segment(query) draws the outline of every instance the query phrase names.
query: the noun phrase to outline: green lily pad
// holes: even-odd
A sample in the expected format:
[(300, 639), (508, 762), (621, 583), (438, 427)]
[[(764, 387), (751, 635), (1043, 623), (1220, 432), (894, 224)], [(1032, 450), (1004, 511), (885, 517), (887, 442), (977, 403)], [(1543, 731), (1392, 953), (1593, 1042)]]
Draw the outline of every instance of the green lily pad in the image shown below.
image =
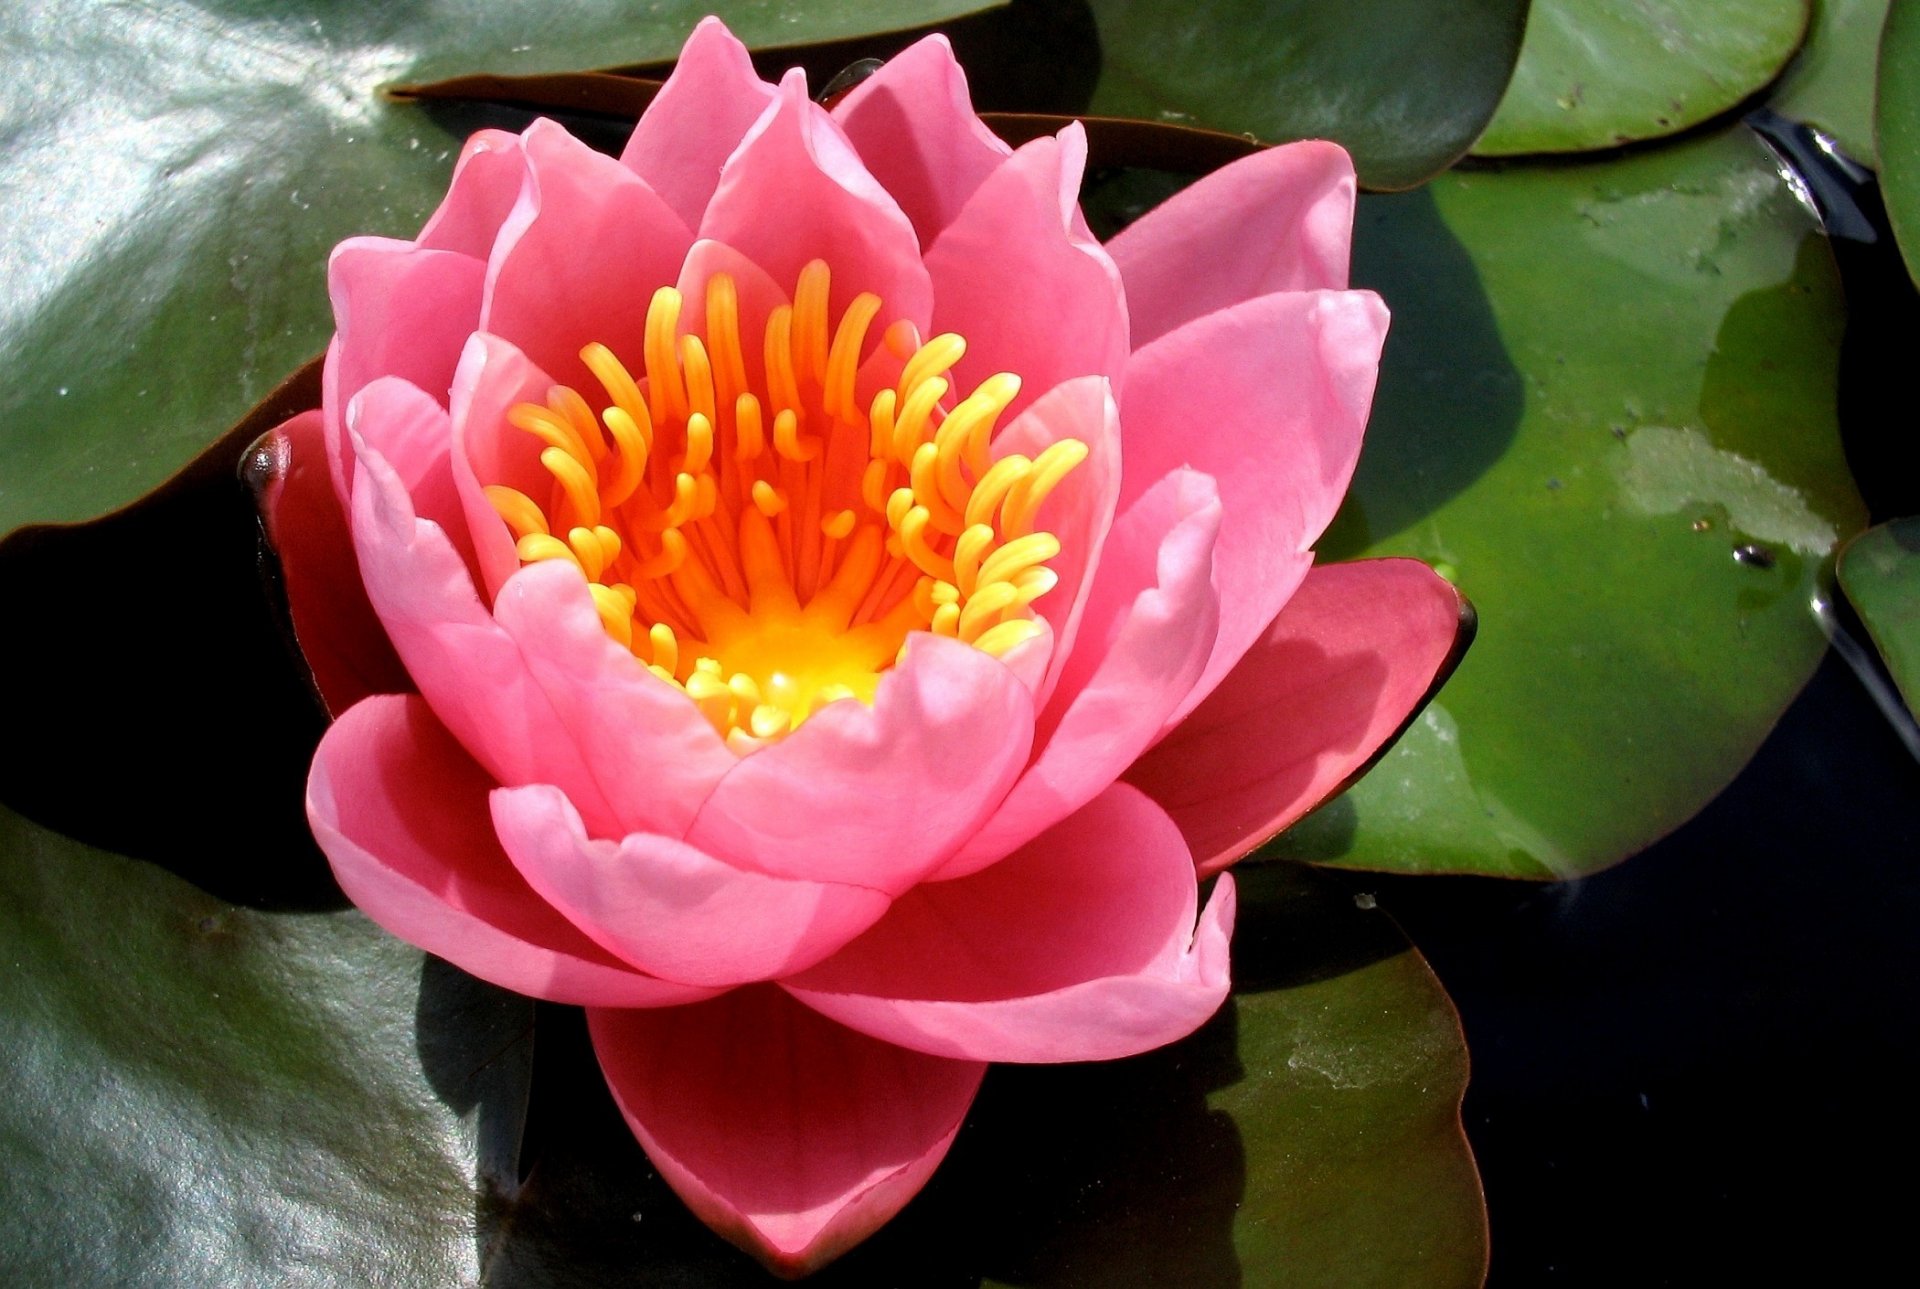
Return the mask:
[(379, 85), (480, 70), (524, 72), (671, 57), (700, 15), (719, 9), (747, 42), (786, 43), (922, 24), (981, 7), (980, 0), (767, 0), (736, 4), (683, 0), (647, 5), (562, 6), (519, 0), (488, 4), (392, 5), (370, 0), (159, 0), (126, 9), (74, 0), (36, 0), (0, 7), (0, 47), (8, 51), (8, 75), (0, 86), (0, 256), (9, 269), (0, 327), (0, 535), (28, 522), (89, 518), (131, 500), (168, 475), (323, 343), (329, 331), (324, 262), (331, 245), (353, 233), (411, 234), (440, 199), (461, 134), (417, 108), (383, 102)]
[(1518, 56), (1528, 5), (1522, 0), (1468, 0), (1439, 7), (1424, 0), (1231, 0), (1199, 6), (1170, 5), (1157, 0), (1089, 0), (1100, 38), (1101, 68), (1089, 110), (1100, 114), (1164, 119), (1253, 134), (1270, 141), (1323, 137), (1339, 141), (1353, 152), (1363, 184), (1394, 190), (1419, 183), (1459, 159), (1489, 121)]
[(1826, 643), (1807, 607), (1828, 551), (1865, 521), (1842, 455), (1834, 408), (1843, 304), (1829, 250), (1762, 144), (1739, 130), (1603, 163), (1449, 174), (1421, 193), (1363, 199), (1356, 235), (1356, 280), (1379, 290), (1395, 313), (1367, 445), (1346, 508), (1321, 548), (1330, 558), (1400, 553), (1429, 559), (1458, 581), (1479, 609), (1480, 634), (1458, 673), (1397, 746), (1356, 788), (1279, 839), (1274, 855), (1367, 868), (1545, 877), (1584, 874), (1632, 854), (1690, 817), (1741, 768), (1815, 667)]
[(1911, 4), (1892, 8), (1880, 44), (1875, 125), (1882, 189), (1893, 230), (1911, 275), (1920, 283), (1920, 15)]
[(1849, 156), (1870, 166), (1877, 162), (1873, 133), (1874, 92), (1879, 42), (1892, 0), (1815, 0), (1813, 21), (1803, 46), (1771, 94), (1769, 106), (1784, 117), (1810, 124), (1832, 136)]
[(1836, 569), (1842, 587), (1886, 663), (1910, 711), (1920, 714), (1920, 518), (1905, 518), (1872, 528), (1847, 544)]
[(471, 1223), (477, 1174), (490, 1170), (510, 1184), (529, 1064), (530, 1004), (476, 984), (387, 936), (356, 913), (267, 915), (220, 902), (157, 868), (80, 846), (0, 810), (0, 1061), (8, 1093), (0, 1102), (0, 1202), (9, 1214), (0, 1248), (10, 1282), (26, 1284), (278, 1284), (303, 1275), (318, 1283), (470, 1284), (478, 1258)]
[(1489, 127), (1473, 148), (1476, 155), (1579, 152), (1671, 135), (1728, 110), (1773, 81), (1796, 52), (1808, 28), (1810, 0), (1535, 0), (1518, 66)]
[[(89, 849), (0, 810), (0, 1052), (9, 1094), (0, 1103), (0, 1265), (27, 1284), (463, 1284), (768, 1284), (764, 1272), (700, 1225), (656, 1176), (614, 1110), (571, 1009), (541, 1008), (538, 1062), (530, 1061), (531, 1004), (478, 983), (390, 938), (355, 913), (265, 914), (223, 903), (152, 866)], [(949, 1159), (903, 1216), (812, 1283), (1134, 1285), (1211, 1273), (1263, 1284), (1473, 1284), (1485, 1266), (1484, 1209), (1458, 1116), (1467, 1063), (1455, 1015), (1430, 972), (1383, 915), (1359, 910), (1334, 878), (1280, 864), (1247, 876), (1235, 951), (1240, 993), (1194, 1038), (1143, 1058), (1094, 1066), (996, 1069)], [(532, 1069), (525, 1156), (514, 1158)]]

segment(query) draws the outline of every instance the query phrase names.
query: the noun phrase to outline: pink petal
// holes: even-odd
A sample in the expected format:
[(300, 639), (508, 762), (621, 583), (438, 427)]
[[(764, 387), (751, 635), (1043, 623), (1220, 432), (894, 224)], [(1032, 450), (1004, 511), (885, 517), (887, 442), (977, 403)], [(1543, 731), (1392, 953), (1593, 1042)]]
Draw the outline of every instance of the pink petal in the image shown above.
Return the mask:
[(505, 131), (488, 129), (477, 132), (467, 139), (456, 162), (447, 196), (424, 226), (416, 242), (423, 248), (456, 252), (484, 262), (489, 258), (495, 241), (522, 188), (525, 161), (519, 137)]
[(471, 563), (462, 503), (451, 468), (451, 421), (443, 405), (417, 387), (396, 377), (382, 377), (363, 388), (348, 401), (344, 417), (349, 440), (379, 454), (395, 473), (419, 517), (440, 525)]
[(1158, 1047), (1190, 1034), (1215, 1012), (1229, 991), (1228, 952), (1235, 902), (1231, 879), (1224, 876), (1195, 928), (1196, 892), (1189, 853), (1174, 823), (1141, 792), (1115, 784), (1084, 808), (999, 864), (964, 880), (924, 885), (905, 895), (874, 928), (819, 966), (781, 983), (797, 998), (835, 1020), (886, 1041), (935, 1055), (991, 1061), (1044, 1062), (1114, 1059)]
[(914, 225), (924, 248), (952, 222), (968, 198), (1012, 151), (974, 114), (966, 79), (944, 34), (924, 38), (888, 61), (837, 104), (832, 113), (877, 180), (891, 193)]
[(872, 1233), (917, 1193), (947, 1151), (978, 1088), (984, 1065), (921, 1055), (865, 1037), (827, 1021), (770, 987), (743, 989), (698, 1006), (656, 1011), (590, 1010), (588, 1017), (596, 1051), (620, 1111), (663, 1177), (705, 1223), (783, 1276), (797, 1276), (822, 1266)]
[(1007, 370), (1024, 382), (1014, 412), (1068, 378), (1090, 374), (1107, 376), (1118, 390), (1129, 351), (1127, 305), (1118, 271), (1098, 243), (1079, 230), (1077, 194), (1085, 159), (1085, 131), (1075, 122), (1054, 138), (1037, 139), (1021, 147), (978, 188), (926, 253), (926, 267), (935, 285), (935, 329), (960, 334), (968, 351), (954, 371), (958, 389), (969, 391), (988, 376)]
[(1044, 680), (1035, 691), (1035, 708), (1043, 708), (1072, 652), (1105, 541), (1113, 523), (1121, 475), (1119, 418), (1109, 383), (1104, 377), (1086, 376), (1070, 380), (1045, 393), (994, 437), (991, 450), (995, 461), (1016, 453), (1032, 458), (1062, 439), (1076, 439), (1088, 446), (1090, 454), (1051, 493), (1036, 515), (1035, 530), (1053, 533), (1061, 542), (1061, 553), (1048, 564), (1060, 582), (1034, 604), (1035, 611), (1050, 624), (1055, 643)]
[(905, 318), (924, 328), (932, 310), (932, 292), (914, 230), (891, 196), (877, 183), (831, 117), (807, 97), (804, 74), (796, 69), (783, 80), (775, 102), (754, 125), (723, 169), (720, 181), (698, 227), (699, 237), (724, 243), (747, 256), (790, 292), (807, 262), (821, 258), (831, 267), (830, 312), (837, 318), (858, 293), (871, 290), (884, 302), (872, 332), (877, 336), (892, 319)]
[(1263, 296), (1203, 317), (1145, 346), (1134, 354), (1122, 403), (1124, 446), (1123, 508), (1170, 470), (1188, 465), (1216, 478), (1224, 509), (1214, 570), (1221, 608), (1218, 636), (1203, 676), (1172, 719), (1176, 721), (1207, 695), (1278, 613), (1311, 564), (1307, 552), (1335, 513), (1352, 475), (1374, 389), (1388, 319), (1385, 308), (1372, 292), (1317, 291)]
[(1220, 502), (1210, 478), (1190, 471), (1176, 471), (1120, 516), (1110, 533), (1076, 646), (1038, 726), (1035, 758), (989, 822), (936, 875), (936, 881), (962, 877), (988, 866), (1087, 804), (1112, 783), (1152, 742), (1201, 673), (1213, 643), (1219, 608), (1212, 583), (1214, 546), (1222, 520)]
[(526, 132), (523, 145), (527, 160), (524, 186), (516, 206), (500, 232), (490, 264), (479, 329), (512, 341), (533, 363), (594, 401), (600, 389), (578, 354), (587, 343), (602, 342), (637, 370), (642, 359), (647, 304), (655, 288), (673, 283), (693, 238), (675, 211), (626, 166), (585, 146), (552, 121), (538, 120)]
[(522, 666), (581, 755), (610, 806), (615, 827), (597, 834), (608, 837), (636, 831), (682, 837), (715, 787), (739, 760), (681, 689), (656, 677), (606, 633), (580, 572), (568, 562), (545, 561), (523, 569), (505, 584), (494, 605), (494, 621), (518, 649)]
[(485, 264), (456, 252), (426, 249), (413, 243), (361, 236), (337, 245), (329, 261), (328, 277), (336, 327), (324, 374), (324, 402), (330, 449), (335, 458), (335, 480), (344, 509), (352, 482), (351, 455), (340, 418), (348, 401), (371, 381), (391, 375), (415, 385), (444, 404), (461, 351), (478, 318)]
[(757, 77), (745, 48), (717, 18), (708, 17), (695, 27), (665, 85), (642, 117), (619, 159), (665, 200), (689, 229), (697, 229), (718, 183), (722, 167), (774, 96), (774, 88)]
[(910, 638), (906, 658), (883, 676), (872, 708), (850, 698), (826, 705), (785, 738), (748, 755), (720, 782), (687, 836), (689, 842), (732, 863), (780, 877), (863, 885), (894, 895), (909, 888), (971, 834), (1001, 799), (1027, 757), (1033, 730), (1030, 695), (1018, 677), (998, 660), (957, 640), (917, 632)]
[(551, 782), (563, 787), (590, 817), (615, 832), (613, 810), (538, 683), (529, 674), (518, 647), (481, 603), (468, 570), (442, 528), (418, 518), (399, 478), (374, 450), (363, 451), (355, 483), (351, 525), (363, 580), (375, 611), (423, 696), (456, 739), (500, 783)]
[(487, 796), (494, 784), (452, 739), (418, 696), (385, 695), (366, 699), (329, 728), (316, 753), (307, 793), (308, 819), (344, 890), (361, 910), (393, 934), (504, 988), (552, 1001), (625, 1007), (651, 1007), (699, 1000), (712, 992), (636, 974), (586, 938), (531, 890), (502, 853), (489, 822)]
[(551, 494), (552, 477), (539, 462), (542, 442), (509, 424), (507, 414), (514, 405), (523, 402), (544, 404), (555, 381), (508, 341), (482, 333), (470, 335), (455, 375), (450, 404), (453, 443), (451, 465), (468, 532), (487, 593), (493, 596), (520, 567), (513, 534), (485, 496), (484, 486), (494, 484), (509, 486), (542, 503)]
[(328, 471), (321, 412), (302, 412), (276, 428), (266, 446), (274, 461), (257, 501), (278, 559), (297, 640), (329, 713), (337, 716), (369, 694), (403, 692), (413, 687), (367, 599), (345, 519)]
[(812, 965), (870, 926), (890, 905), (887, 896), (864, 887), (787, 880), (735, 869), (682, 842), (648, 833), (633, 833), (618, 842), (588, 838), (578, 813), (556, 788), (538, 785), (495, 791), (491, 802), (500, 843), (532, 887), (593, 939), (626, 962), (654, 976), (698, 985), (731, 986), (776, 977)]
[(1127, 773), (1127, 779), (1154, 797), (1179, 824), (1203, 875), (1217, 871), (1281, 831), (1336, 791), (1385, 744), (1417, 709), (1455, 647), (1464, 603), (1453, 587), (1417, 560), (1385, 559), (1316, 567), (1262, 637), (1205, 701)]
[(1160, 205), (1121, 232), (1107, 247), (1124, 280), (1136, 349), (1190, 321), (1253, 298), (1275, 292), (1347, 288), (1356, 183), (1351, 159), (1339, 144), (1307, 141), (1271, 148), (1223, 167)]
[(706, 293), (709, 278), (723, 272), (733, 279), (737, 300), (737, 321), (742, 342), (741, 351), (748, 389), (766, 391), (764, 335), (768, 319), (777, 308), (790, 304), (794, 281), (781, 285), (740, 252), (719, 242), (703, 239), (692, 244), (675, 284), (682, 296), (681, 333), (707, 336)]

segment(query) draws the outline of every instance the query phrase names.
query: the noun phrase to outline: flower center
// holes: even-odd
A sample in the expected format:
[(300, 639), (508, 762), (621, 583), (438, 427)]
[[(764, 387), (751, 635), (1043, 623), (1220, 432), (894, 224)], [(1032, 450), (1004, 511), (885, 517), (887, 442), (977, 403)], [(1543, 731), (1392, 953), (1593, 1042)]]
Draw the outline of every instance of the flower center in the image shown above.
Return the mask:
[(1059, 440), (1033, 457), (989, 453), (996, 422), (1020, 390), (1017, 376), (997, 373), (949, 407), (950, 372), (966, 350), (961, 337), (946, 333), (924, 342), (904, 319), (885, 330), (880, 346), (899, 363), (898, 378), (859, 407), (862, 349), (882, 301), (870, 292), (854, 298), (830, 329), (828, 267), (817, 259), (802, 269), (792, 303), (775, 309), (765, 325), (763, 389), (752, 389), (742, 346), (735, 283), (719, 273), (706, 283), (706, 335), (679, 334), (682, 294), (668, 286), (655, 291), (646, 316), (642, 381), (602, 344), (588, 345), (580, 355), (605, 392), (599, 412), (576, 389), (555, 385), (545, 404), (516, 404), (508, 421), (545, 444), (539, 459), (553, 481), (544, 502), (497, 483), (485, 495), (516, 536), (521, 564), (564, 558), (581, 568), (607, 633), (684, 692), (737, 748), (781, 737), (826, 703), (849, 697), (868, 702), (914, 630), (954, 637), (997, 657), (1042, 633), (1031, 605), (1058, 582), (1046, 563), (1061, 551), (1056, 536), (1033, 528), (1041, 504), (1088, 452), (1080, 440)]

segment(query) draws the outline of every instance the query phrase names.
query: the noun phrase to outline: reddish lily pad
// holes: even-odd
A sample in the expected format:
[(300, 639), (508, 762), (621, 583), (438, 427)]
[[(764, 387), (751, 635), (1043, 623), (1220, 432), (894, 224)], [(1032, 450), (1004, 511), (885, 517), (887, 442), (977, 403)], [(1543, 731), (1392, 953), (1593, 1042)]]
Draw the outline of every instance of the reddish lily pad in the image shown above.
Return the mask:
[[(21, 1283), (280, 1283), (292, 1269), (323, 1283), (771, 1284), (757, 1266), (698, 1223), (655, 1175), (619, 1119), (568, 1009), (541, 1009), (538, 1065), (529, 1066), (529, 1003), (476, 983), (377, 930), (356, 912), (277, 915), (226, 904), (151, 866), (85, 848), (0, 810), (0, 935), (10, 967), (0, 985), (0, 1051), (5, 1051), (9, 1094), (0, 1106), (0, 1198), (12, 1218), (0, 1236), (0, 1262)], [(1478, 1181), (1457, 1118), (1467, 1065), (1455, 1015), (1424, 963), (1382, 915), (1357, 909), (1337, 881), (1286, 865), (1248, 874), (1236, 951), (1240, 993), (1194, 1038), (1145, 1057), (1102, 1065), (997, 1069), (934, 1184), (889, 1227), (812, 1283), (1150, 1284), (1207, 1272), (1271, 1284), (1473, 1284), (1483, 1272), (1487, 1245)], [(533, 1097), (524, 1151), (516, 1161), (530, 1067)]]
[(1920, 518), (1906, 518), (1872, 528), (1846, 545), (1837, 567), (1840, 583), (1891, 672), (1909, 710), (1920, 715)]
[(324, 342), (331, 325), (324, 286), (324, 260), (332, 245), (351, 233), (411, 234), (442, 195), (455, 149), (476, 120), (437, 119), (380, 98), (381, 84), (481, 70), (522, 72), (672, 57), (699, 17), (719, 8), (748, 43), (789, 43), (920, 25), (979, 8), (983, 0), (766, 0), (732, 5), (692, 0), (646, 5), (563, 6), (519, 0), (483, 5), (394, 6), (369, 0), (159, 0), (126, 9), (74, 0), (38, 0), (0, 7), (0, 39), (10, 71), (0, 89), (0, 256), (9, 273), (0, 319), (0, 535), (28, 522), (88, 518), (127, 502), (160, 481)]
[(1807, 608), (1823, 559), (1865, 520), (1841, 453), (1835, 406), (1842, 301), (1829, 250), (1762, 144), (1742, 130), (1598, 164), (1448, 175), (1420, 194), (1364, 199), (1356, 237), (1356, 280), (1380, 290), (1396, 312), (1368, 441), (1347, 507), (1321, 548), (1329, 557), (1406, 553), (1438, 564), (1477, 604), (1481, 632), (1458, 673), (1392, 752), (1354, 790), (1282, 836), (1269, 853), (1355, 867), (1542, 877), (1584, 874), (1632, 854), (1691, 816), (1741, 769), (1820, 659), (1826, 641)]
[(1535, 0), (1518, 66), (1492, 121), (1473, 149), (1481, 156), (1588, 151), (1671, 135), (1725, 112), (1774, 80), (1798, 49), (1809, 25), (1810, 0)]

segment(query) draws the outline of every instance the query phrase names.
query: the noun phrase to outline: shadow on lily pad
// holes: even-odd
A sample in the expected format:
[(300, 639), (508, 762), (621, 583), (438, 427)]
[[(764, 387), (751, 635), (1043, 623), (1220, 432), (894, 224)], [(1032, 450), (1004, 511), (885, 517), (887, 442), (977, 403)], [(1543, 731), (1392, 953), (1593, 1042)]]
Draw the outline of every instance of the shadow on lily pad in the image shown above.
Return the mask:
[[(1343, 1088), (1328, 1085), (1322, 1070), (1286, 1061), (1249, 1069), (1244, 1052), (1306, 1054), (1330, 995), (1419, 963), (1390, 921), (1355, 905), (1340, 882), (1288, 864), (1245, 872), (1235, 955), (1241, 992), (1190, 1039), (1129, 1060), (1086, 1065), (993, 1067), (949, 1156), (923, 1193), (876, 1235), (807, 1283), (823, 1286), (1032, 1286), (1311, 1283), (1334, 1266), (1315, 1257), (1318, 1227), (1341, 1234), (1395, 1216), (1374, 1210), (1365, 1187), (1342, 1193), (1331, 1218), (1311, 1192), (1305, 1205), (1284, 1181), (1299, 1167), (1284, 1133), (1308, 1098), (1368, 1098), (1367, 1078)], [(487, 1283), (504, 1289), (605, 1284), (744, 1286), (770, 1283), (761, 1268), (705, 1230), (668, 1189), (629, 1135), (601, 1080), (577, 1011), (543, 1005), (522, 1189), (486, 1200), (478, 1238)], [(1375, 1053), (1347, 1052), (1353, 1070), (1406, 1064), (1391, 993), (1363, 1007), (1383, 1036)], [(1242, 1266), (1248, 1251), (1304, 1250), (1300, 1265)], [(1458, 1088), (1436, 1082), (1438, 1121), (1457, 1132)], [(1365, 1154), (1392, 1156), (1393, 1125), (1376, 1118)], [(1353, 1162), (1330, 1152), (1312, 1167), (1338, 1173)], [(1451, 1015), (1442, 1002), (1437, 1019), (1453, 1034)], [(1250, 1169), (1256, 1155), (1263, 1174), (1257, 1193)], [(1257, 1125), (1262, 1141), (1246, 1140), (1247, 1123)]]
[[(122, 511), (84, 525), (23, 528), (0, 543), (0, 590), (9, 606), (10, 630), (0, 636), (0, 669), (18, 752), (0, 787), (5, 804), (38, 823), (99, 848), (153, 861), (225, 900), (262, 908), (335, 908), (346, 904), (306, 826), (303, 803), (307, 767), (326, 721), (274, 603), (274, 567), (264, 553), (252, 498), (235, 473), (253, 417), (160, 488)], [(278, 418), (271, 398), (256, 415)]]

